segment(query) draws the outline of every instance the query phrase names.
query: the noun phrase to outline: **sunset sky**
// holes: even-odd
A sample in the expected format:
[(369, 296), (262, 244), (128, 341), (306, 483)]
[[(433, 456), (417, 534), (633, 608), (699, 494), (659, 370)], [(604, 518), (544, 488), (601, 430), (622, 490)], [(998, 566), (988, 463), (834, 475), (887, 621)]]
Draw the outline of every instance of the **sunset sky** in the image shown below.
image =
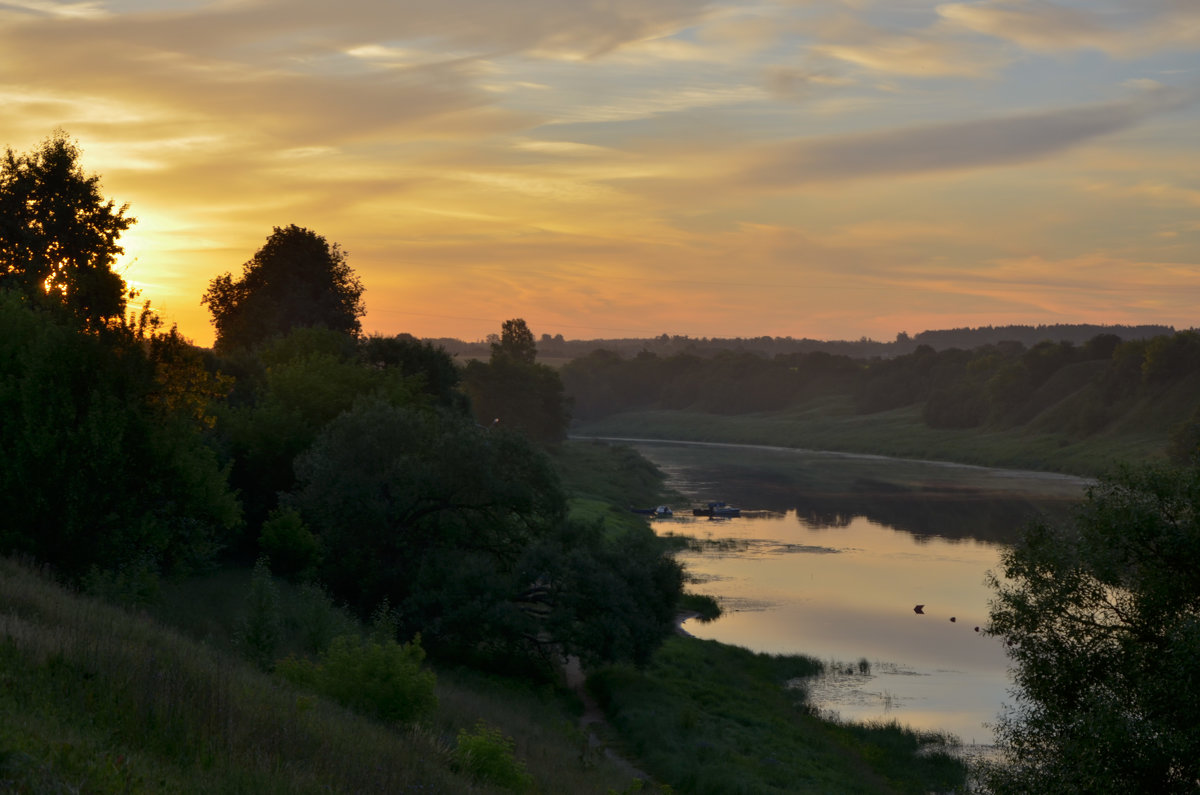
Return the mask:
[(84, 165), (139, 221), (124, 237), (123, 276), (196, 343), (211, 344), (213, 332), (200, 298), (213, 276), (240, 270), (276, 226), (304, 225), (340, 245), (366, 287), (366, 331), (479, 339), (518, 316), (535, 332), (587, 338), (669, 334), (890, 340), (901, 331), (1015, 323), (1160, 323), (1193, 328), (1200, 303), (1200, 2), (1193, 0), (782, 0), (707, 3), (688, 0), (84, 0), (0, 0), (0, 145), (27, 152), (61, 127), (81, 145)]

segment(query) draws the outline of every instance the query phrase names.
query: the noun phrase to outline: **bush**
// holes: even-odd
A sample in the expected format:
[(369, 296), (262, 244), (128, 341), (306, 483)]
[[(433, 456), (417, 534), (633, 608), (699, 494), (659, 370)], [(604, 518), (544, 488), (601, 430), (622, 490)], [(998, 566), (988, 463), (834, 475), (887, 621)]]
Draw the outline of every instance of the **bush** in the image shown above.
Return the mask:
[(435, 674), (420, 668), (425, 656), (418, 636), (410, 643), (365, 641), (353, 635), (336, 637), (317, 663), (291, 658), (279, 662), (276, 670), (285, 678), (297, 685), (310, 688), (356, 711), (389, 722), (409, 722), (431, 712), (436, 705)]
[(314, 573), (323, 556), (320, 540), (307, 527), (298, 513), (292, 509), (274, 509), (264, 523), (259, 541), (260, 551), (272, 560), (272, 567), (277, 573), (296, 579), (304, 579)]
[(289, 620), (289, 629), (295, 632), (304, 651), (310, 654), (320, 654), (328, 649), (334, 638), (355, 632), (359, 623), (347, 609), (336, 604), (322, 586), (311, 582), (301, 584), (290, 601), (291, 613)]
[(523, 763), (514, 756), (515, 745), (512, 739), (505, 736), (497, 729), (489, 727), (482, 720), (477, 723), (473, 733), (463, 729), (459, 731), (455, 748), (452, 755), (453, 763), (457, 769), (472, 776), (481, 782), (495, 785), (517, 792), (528, 790), (533, 784), (532, 776), (527, 772)]
[(701, 622), (706, 623), (713, 621), (720, 617), (723, 611), (718, 601), (710, 595), (685, 592), (681, 596), (677, 607), (683, 611), (690, 611), (698, 614), (698, 618)]
[(264, 557), (258, 559), (253, 571), (250, 591), (246, 599), (245, 612), (239, 623), (236, 635), (236, 642), (243, 655), (264, 671), (270, 671), (281, 637), (280, 602), (278, 588), (271, 576), (268, 559)]

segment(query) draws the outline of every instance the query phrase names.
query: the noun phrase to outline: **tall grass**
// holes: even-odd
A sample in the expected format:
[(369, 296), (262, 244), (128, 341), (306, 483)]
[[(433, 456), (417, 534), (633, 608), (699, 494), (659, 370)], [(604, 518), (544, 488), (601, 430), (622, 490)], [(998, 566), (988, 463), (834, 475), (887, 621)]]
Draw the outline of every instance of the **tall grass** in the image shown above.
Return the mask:
[[(578, 743), (566, 730), (572, 715), (560, 705), (512, 695), (502, 698), (490, 691), (473, 697), (469, 687), (439, 684), (439, 696), (448, 706), (427, 724), (408, 728), (382, 724), (292, 687), (210, 644), (191, 639), (148, 618), (67, 591), (30, 569), (7, 559), (0, 564), (0, 791), (39, 793), (69, 792), (316, 793), (490, 792), (499, 790), (451, 767), (455, 732), (484, 718), (507, 735), (518, 734), (517, 757), (543, 743), (559, 746), (551, 772), (539, 769), (540, 756), (529, 760), (535, 792), (603, 792), (628, 785), (630, 778), (607, 767), (578, 760)], [(541, 720), (551, 723), (535, 738), (496, 716), (507, 711), (537, 713), (542, 703)]]
[(644, 672), (617, 665), (595, 673), (589, 680), (621, 738), (649, 771), (679, 792), (712, 794), (814, 792), (856, 793), (954, 791), (965, 788), (965, 767), (946, 752), (943, 736), (916, 733), (895, 725), (879, 726), (844, 725), (822, 720), (809, 709), (802, 689), (786, 686), (789, 681), (822, 671), (822, 663), (807, 657), (760, 654), (710, 641), (679, 637), (669, 639)]

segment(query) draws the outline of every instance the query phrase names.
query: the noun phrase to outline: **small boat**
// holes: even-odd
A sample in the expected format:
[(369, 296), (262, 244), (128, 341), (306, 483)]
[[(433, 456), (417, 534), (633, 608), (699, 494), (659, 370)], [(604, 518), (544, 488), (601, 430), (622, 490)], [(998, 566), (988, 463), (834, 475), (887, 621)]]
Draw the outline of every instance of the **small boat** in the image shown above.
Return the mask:
[(728, 505), (724, 502), (709, 502), (706, 507), (693, 509), (693, 516), (702, 516), (727, 518), (734, 517), (740, 517), (741, 513), (740, 509)]
[(636, 514), (649, 516), (653, 518), (669, 518), (673, 517), (673, 510), (668, 506), (664, 505), (660, 505), (654, 508), (631, 508), (631, 511)]

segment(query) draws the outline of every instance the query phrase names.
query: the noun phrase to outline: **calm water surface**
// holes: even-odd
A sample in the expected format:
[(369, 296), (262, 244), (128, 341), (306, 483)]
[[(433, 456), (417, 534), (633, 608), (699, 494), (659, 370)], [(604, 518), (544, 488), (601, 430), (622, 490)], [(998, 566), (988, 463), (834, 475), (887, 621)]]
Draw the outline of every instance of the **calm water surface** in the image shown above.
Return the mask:
[[(1002, 548), (1035, 516), (1060, 516), (1081, 496), (1085, 481), (1060, 476), (764, 448), (637, 443), (638, 450), (668, 472), (671, 485), (697, 504), (720, 499), (754, 513), (743, 518), (711, 519), (683, 515), (654, 522), (657, 532), (693, 535), (700, 543), (678, 555), (694, 579), (691, 590), (714, 595), (726, 611), (715, 623), (686, 622), (685, 629), (695, 635), (773, 653), (801, 653), (819, 658), (842, 672), (812, 683), (812, 699), (823, 709), (852, 720), (896, 720), (914, 727), (952, 732), (966, 743), (991, 744), (993, 735), (984, 725), (995, 718), (1008, 694), (1007, 660), (998, 640), (975, 630), (985, 625), (990, 594), (984, 575), (997, 567)], [(869, 663), (869, 674), (861, 673), (860, 659)], [(683, 514), (691, 505), (674, 505)]]

